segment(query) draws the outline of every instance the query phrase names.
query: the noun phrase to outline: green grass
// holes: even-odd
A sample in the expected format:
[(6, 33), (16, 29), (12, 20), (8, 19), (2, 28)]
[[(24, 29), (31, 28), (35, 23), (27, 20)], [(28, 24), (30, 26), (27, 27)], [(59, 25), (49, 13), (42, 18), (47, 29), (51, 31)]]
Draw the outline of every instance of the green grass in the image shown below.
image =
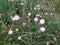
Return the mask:
[[(12, 1), (10, 2), (7, 0), (0, 0), (0, 15), (1, 13), (0, 22), (0, 45), (47, 45), (47, 43), (46, 42), (50, 43), (48, 45), (60, 45), (60, 0), (15, 0), (13, 3)], [(41, 25), (37, 22), (34, 22), (33, 20), (36, 14), (38, 14), (42, 15), (46, 22), (45, 22), (44, 26), (46, 30), (44, 31), (46, 32), (38, 32), (39, 29)], [(15, 16), (13, 15), (17, 14), (16, 8), (20, 9), (19, 10), (18, 16), (19, 15), (21, 19), (17, 21), (13, 22), (13, 20), (12, 22), (10, 16)], [(9, 28), (11, 28), (14, 32), (12, 35), (8, 35)], [(31, 21), (28, 20), (27, 16), (30, 11), (32, 13), (30, 17)], [(40, 7), (39, 11), (38, 9), (34, 10), (34, 7), (38, 6), (36, 5), (40, 5), (39, 9)], [(20, 34), (22, 37), (22, 39), (20, 40), (17, 39)], [(14, 31), (16, 30), (14, 29), (19, 28), (19, 31), (17, 32)], [(23, 27), (23, 23), (26, 23), (25, 27)], [(24, 5), (21, 5), (21, 2), (24, 2)], [(50, 15), (50, 13), (53, 13), (53, 15)], [(11, 27), (8, 27), (8, 23), (10, 26)], [(47, 15), (44, 13), (49, 13)], [(54, 9), (53, 8), (55, 8), (55, 12)], [(11, 40), (9, 39), (12, 38)], [(40, 20), (40, 17), (39, 18)], [(30, 34), (31, 33), (33, 34)], [(25, 35), (27, 36), (24, 36)]]

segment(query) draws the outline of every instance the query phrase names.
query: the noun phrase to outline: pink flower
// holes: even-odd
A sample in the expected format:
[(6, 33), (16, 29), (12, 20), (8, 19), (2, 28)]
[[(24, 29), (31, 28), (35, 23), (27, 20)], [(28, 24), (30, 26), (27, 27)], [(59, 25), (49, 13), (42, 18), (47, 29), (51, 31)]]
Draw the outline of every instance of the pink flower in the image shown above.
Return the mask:
[(40, 31), (43, 32), (45, 31), (45, 27), (40, 27)]
[(14, 16), (15, 20), (19, 20), (21, 18), (17, 15)]
[(38, 23), (43, 24), (45, 23), (45, 20), (44, 19), (40, 19), (40, 22)]
[(11, 16), (11, 20), (14, 21), (15, 21), (15, 18)]
[(34, 22), (35, 20), (37, 23), (38, 19), (39, 18), (34, 18)]
[(21, 18), (17, 15), (13, 16), (15, 17), (11, 16), (11, 20), (14, 21), (16, 21), (20, 19)]

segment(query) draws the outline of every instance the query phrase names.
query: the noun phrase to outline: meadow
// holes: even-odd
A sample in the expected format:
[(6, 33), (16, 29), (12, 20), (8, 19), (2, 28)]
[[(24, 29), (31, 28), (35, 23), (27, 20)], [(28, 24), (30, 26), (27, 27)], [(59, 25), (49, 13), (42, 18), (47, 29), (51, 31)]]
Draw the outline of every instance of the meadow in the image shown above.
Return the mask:
[(0, 0), (0, 45), (60, 45), (60, 0)]

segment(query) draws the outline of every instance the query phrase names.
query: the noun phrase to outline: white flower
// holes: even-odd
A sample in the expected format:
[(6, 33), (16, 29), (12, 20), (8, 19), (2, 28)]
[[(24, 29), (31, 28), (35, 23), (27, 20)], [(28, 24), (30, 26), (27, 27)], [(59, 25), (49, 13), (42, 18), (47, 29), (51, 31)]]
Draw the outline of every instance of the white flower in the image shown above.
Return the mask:
[(36, 13), (36, 17), (39, 17), (41, 15), (37, 14)]
[(53, 9), (55, 10), (55, 6)]
[(54, 38), (55, 42), (57, 39), (55, 36)]
[(23, 25), (26, 25), (25, 21), (24, 23), (23, 21)]
[(37, 7), (40, 7), (40, 5), (37, 5)]
[(40, 15), (40, 18), (42, 18), (42, 15)]
[(23, 27), (26, 27), (27, 25), (24, 21), (23, 23)]
[(22, 3), (21, 1), (21, 5), (24, 5), (23, 1)]
[(9, 36), (11, 34), (13, 34), (13, 30), (10, 29), (8, 32)]
[(38, 8), (34, 7), (34, 11), (35, 10)]
[(45, 23), (45, 20), (44, 19), (40, 19), (40, 22), (38, 23), (43, 24)]
[(14, 21), (19, 20), (21, 18), (17, 15), (13, 16), (15, 17), (11, 16), (11, 20)]
[(20, 29), (16, 28), (16, 32), (17, 31)]
[(40, 27), (40, 31), (43, 32), (45, 31), (45, 28), (44, 27)]
[(49, 13), (44, 13), (47, 15)]
[(28, 16), (31, 16), (31, 13), (28, 13)]
[(16, 0), (7, 0), (10, 1), (14, 2)]
[(38, 18), (34, 18), (34, 21), (38, 21)]
[(53, 15), (53, 13), (50, 13), (50, 15)]
[(18, 36), (18, 40), (22, 39), (21, 38), (21, 36)]

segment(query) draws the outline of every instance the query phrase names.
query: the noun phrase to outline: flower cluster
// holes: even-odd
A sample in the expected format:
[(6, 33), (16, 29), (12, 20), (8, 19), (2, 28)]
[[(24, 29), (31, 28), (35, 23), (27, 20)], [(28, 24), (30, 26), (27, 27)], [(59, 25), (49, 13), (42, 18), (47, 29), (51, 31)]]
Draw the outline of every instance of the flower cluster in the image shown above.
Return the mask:
[(44, 26), (45, 22), (45, 18), (44, 20), (43, 18), (39, 20), (39, 23), (43, 26), (40, 27), (40, 31), (43, 32), (45, 31), (45, 27)]
[(11, 16), (11, 20), (14, 21), (16, 21), (20, 19), (21, 18), (17, 15), (13, 16)]
[[(39, 30), (42, 32), (46, 31), (45, 30), (45, 27), (43, 26), (45, 23), (45, 18), (44, 20), (40, 14), (36, 14), (36, 15), (34, 19), (35, 22), (39, 22), (39, 23), (41, 26)], [(37, 18), (40, 17), (40, 20)]]

